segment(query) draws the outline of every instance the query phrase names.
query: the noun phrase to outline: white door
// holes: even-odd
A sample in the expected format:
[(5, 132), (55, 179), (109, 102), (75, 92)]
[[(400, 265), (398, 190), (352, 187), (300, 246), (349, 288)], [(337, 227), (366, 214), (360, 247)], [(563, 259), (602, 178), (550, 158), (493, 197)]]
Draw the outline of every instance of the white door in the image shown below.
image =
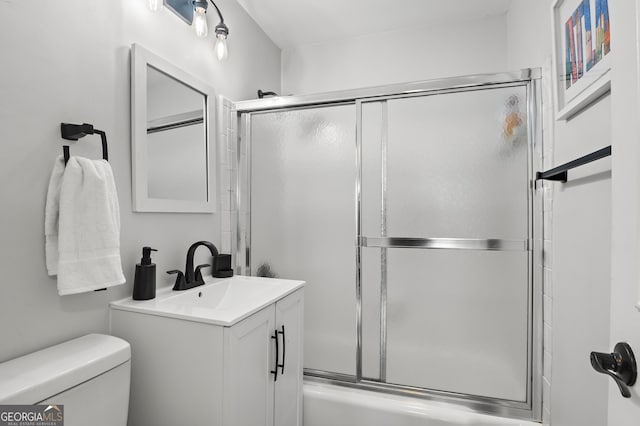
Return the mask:
[(303, 310), (304, 290), (300, 289), (276, 303), (276, 328), (280, 334), (279, 336), (280, 354), (278, 374), (275, 384), (275, 426), (302, 426), (302, 382), (303, 378), (302, 369), (302, 341), (304, 308)]
[[(638, 300), (640, 260), (640, 184), (639, 180), (640, 160), (640, 110), (638, 57), (639, 59), (637, 20), (640, 16), (640, 1), (614, 0), (609, 2), (612, 26), (612, 51), (615, 55), (612, 74), (612, 256), (611, 325), (610, 350), (617, 341), (626, 341), (631, 345), (637, 357), (640, 353), (640, 314), (635, 306)], [(636, 384), (631, 390), (631, 399), (623, 399), (614, 383), (609, 382), (608, 426), (638, 425), (640, 421), (640, 385)]]
[(273, 390), (274, 392), (272, 373), (275, 359), (274, 346), (271, 338), (275, 329), (275, 306), (271, 305), (231, 327), (225, 327), (224, 334), (224, 401), (223, 410), (224, 426), (273, 426)]

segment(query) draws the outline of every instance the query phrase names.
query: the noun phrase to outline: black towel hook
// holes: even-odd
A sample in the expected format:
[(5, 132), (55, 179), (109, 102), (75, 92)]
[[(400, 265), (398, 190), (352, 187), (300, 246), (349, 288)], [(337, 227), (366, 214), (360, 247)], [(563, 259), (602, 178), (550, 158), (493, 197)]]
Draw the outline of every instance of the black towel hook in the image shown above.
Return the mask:
[[(91, 134), (99, 134), (101, 138), (103, 159), (108, 161), (108, 149), (106, 133), (103, 131), (96, 129), (90, 124), (84, 123), (81, 125), (65, 123), (61, 123), (61, 135), (63, 139), (76, 141), (85, 136)], [(63, 151), (65, 166), (70, 158), (69, 145), (63, 145)]]

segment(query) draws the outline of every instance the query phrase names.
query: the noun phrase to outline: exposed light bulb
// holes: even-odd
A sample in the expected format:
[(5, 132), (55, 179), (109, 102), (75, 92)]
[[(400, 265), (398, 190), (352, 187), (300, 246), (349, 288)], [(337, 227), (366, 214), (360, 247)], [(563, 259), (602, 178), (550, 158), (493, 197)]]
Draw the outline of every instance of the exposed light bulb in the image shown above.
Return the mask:
[(215, 49), (218, 60), (222, 60), (226, 59), (228, 55), (228, 51), (226, 41), (226, 35), (222, 34), (218, 34), (216, 35), (217, 41), (216, 39)]
[(208, 34), (208, 28), (206, 16), (206, 9), (201, 7), (195, 7), (195, 14), (193, 24), (195, 28), (196, 35), (200, 37), (206, 37)]
[(161, 3), (162, 5), (162, 0), (148, 0), (148, 6), (151, 11), (158, 11), (160, 8)]

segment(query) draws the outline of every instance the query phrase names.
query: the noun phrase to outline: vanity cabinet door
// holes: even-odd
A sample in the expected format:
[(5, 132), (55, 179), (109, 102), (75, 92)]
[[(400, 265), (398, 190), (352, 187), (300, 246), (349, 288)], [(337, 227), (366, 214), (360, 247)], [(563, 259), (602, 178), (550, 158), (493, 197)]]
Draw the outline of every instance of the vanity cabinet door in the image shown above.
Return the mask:
[(272, 338), (275, 328), (275, 306), (271, 305), (231, 327), (224, 327), (224, 392), (223, 417), (225, 426), (274, 426), (274, 390), (273, 375), (269, 372), (273, 369), (275, 362), (275, 346)]
[(302, 410), (303, 352), (302, 348), (304, 305), (304, 290), (301, 289), (276, 302), (276, 330), (283, 332), (279, 336), (281, 345), (279, 363), (284, 366), (279, 368), (279, 374), (275, 384), (275, 426), (302, 426)]

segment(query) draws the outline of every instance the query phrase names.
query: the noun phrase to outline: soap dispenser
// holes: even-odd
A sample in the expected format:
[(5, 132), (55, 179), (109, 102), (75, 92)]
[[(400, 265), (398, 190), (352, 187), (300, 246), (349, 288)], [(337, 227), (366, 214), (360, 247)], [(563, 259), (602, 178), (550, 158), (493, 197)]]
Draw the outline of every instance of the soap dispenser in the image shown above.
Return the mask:
[(155, 298), (156, 292), (156, 265), (151, 262), (151, 251), (158, 251), (149, 247), (143, 247), (143, 255), (140, 262), (136, 266), (134, 282), (133, 294), (132, 296), (133, 300), (147, 300)]

